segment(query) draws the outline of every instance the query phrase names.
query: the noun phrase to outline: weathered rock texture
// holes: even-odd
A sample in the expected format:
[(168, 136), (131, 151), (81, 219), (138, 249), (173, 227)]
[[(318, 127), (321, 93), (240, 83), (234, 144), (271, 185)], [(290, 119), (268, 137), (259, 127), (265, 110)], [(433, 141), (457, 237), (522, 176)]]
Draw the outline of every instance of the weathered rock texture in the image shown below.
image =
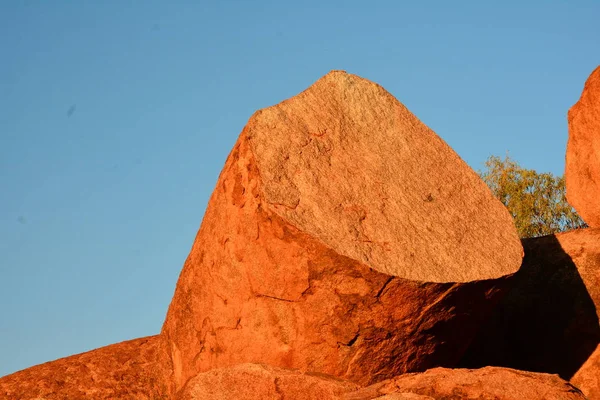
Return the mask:
[(583, 365), (571, 379), (571, 383), (576, 386), (591, 400), (600, 400), (600, 345), (596, 349)]
[[(584, 395), (574, 386), (555, 375), (520, 371), (512, 369), (492, 367), (488, 367), (477, 370), (435, 368), (422, 373), (406, 374), (360, 390), (346, 394), (341, 398), (348, 400), (392, 399), (396, 397), (377, 397), (383, 394), (403, 393), (408, 392), (434, 399), (454, 400), (473, 399), (518, 400), (546, 400), (553, 399), (568, 400), (585, 399)], [(397, 397), (401, 399), (411, 397)]]
[(600, 229), (587, 228), (560, 234), (524, 240), (525, 256), (522, 267), (514, 278), (514, 285), (501, 301), (468, 350), (461, 365), (465, 367), (477, 368), (487, 365), (496, 365), (532, 371), (556, 373), (565, 379), (570, 379), (592, 353), (600, 340), (599, 314), (600, 298)]
[(124, 399), (155, 400), (167, 398), (167, 384), (164, 378), (167, 374), (164, 370), (169, 360), (162, 361), (158, 349), (157, 335), (115, 344), (84, 353), (41, 364), (0, 378), (0, 398), (8, 400), (95, 399)]
[(178, 400), (280, 400), (284, 399), (295, 400), (328, 400), (339, 399), (342, 394), (360, 389), (357, 385), (329, 377), (304, 374), (299, 372), (257, 364), (242, 364), (236, 366), (208, 371), (200, 374), (189, 380), (185, 387), (177, 397)]
[(435, 400), (433, 397), (420, 395), (412, 393), (392, 393), (390, 394), (378, 397), (374, 400)]
[(253, 115), (230, 153), (210, 201), (200, 230), (182, 272), (162, 331), (174, 367), (173, 390), (179, 390), (189, 378), (210, 369), (249, 362), (324, 373), (367, 385), (403, 373), (456, 362), (505, 281), (521, 265), (522, 249), (510, 215), (475, 173), (444, 142), (380, 86), (345, 72), (333, 71), (299, 95)]
[(565, 172), (567, 199), (589, 226), (600, 227), (600, 66), (590, 76), (586, 82), (580, 100), (568, 111), (569, 136), (566, 155), (566, 167)]
[(236, 366), (210, 370), (190, 379), (177, 396), (177, 400), (332, 400), (421, 400), (444, 399), (488, 399), (509, 400), (584, 399), (582, 393), (572, 385), (555, 375), (527, 372), (504, 368), (488, 367), (478, 370), (435, 368), (422, 373), (415, 373), (403, 375), (363, 388), (355, 384), (328, 376), (307, 374), (295, 371), (258, 364), (242, 364)]

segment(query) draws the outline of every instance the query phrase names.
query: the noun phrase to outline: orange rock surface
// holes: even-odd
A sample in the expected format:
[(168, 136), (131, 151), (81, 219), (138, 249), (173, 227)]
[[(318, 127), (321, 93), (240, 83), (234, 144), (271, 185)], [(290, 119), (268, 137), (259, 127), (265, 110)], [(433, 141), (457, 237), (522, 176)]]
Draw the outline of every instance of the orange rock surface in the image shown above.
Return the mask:
[(180, 277), (162, 332), (164, 348), (173, 362), (172, 391), (180, 390), (189, 379), (207, 370), (243, 363), (260, 363), (328, 374), (365, 385), (404, 373), (456, 362), (506, 282), (505, 278), (517, 271), (521, 263), (522, 248), (509, 213), (468, 166), (441, 139), (380, 86), (345, 72), (334, 70), (304, 92), (273, 107), (256, 112), (245, 127), (228, 158), (206, 210), (202, 224)]
[(571, 379), (571, 383), (576, 386), (587, 396), (589, 400), (600, 400), (600, 344), (583, 365)]
[(600, 65), (592, 73), (586, 82), (580, 100), (568, 111), (569, 137), (567, 147), (565, 174), (567, 199), (589, 226), (600, 227)]
[[(405, 396), (407, 392), (433, 399), (455, 400), (470, 399), (519, 400), (582, 400), (586, 398), (579, 389), (555, 375), (521, 371), (507, 368), (487, 367), (478, 370), (435, 368), (422, 373), (415, 373), (403, 375), (363, 389), (345, 394), (341, 399), (350, 400), (393, 399), (411, 399)], [(397, 397), (392, 397), (396, 393), (403, 393)]]
[(176, 398), (180, 400), (231, 400), (235, 399), (252, 400), (280, 400), (284, 399), (295, 400), (320, 400), (339, 399), (342, 394), (360, 389), (357, 385), (329, 377), (304, 374), (294, 371), (257, 364), (242, 364), (236, 366), (208, 371), (200, 374), (189, 380), (185, 387)]
[(84, 353), (41, 364), (0, 378), (0, 398), (4, 400), (105, 399), (157, 400), (167, 398), (167, 386), (165, 369), (169, 362), (162, 361), (158, 347), (157, 335), (115, 344)]
[(420, 395), (412, 393), (392, 393), (390, 394), (378, 397), (374, 400), (435, 400), (433, 397)]
[(453, 399), (541, 400), (556, 399), (565, 400), (585, 398), (577, 388), (555, 375), (528, 372), (496, 367), (488, 367), (478, 370), (435, 368), (422, 373), (405, 374), (364, 388), (351, 383), (327, 376), (306, 374), (296, 371), (257, 364), (243, 364), (235, 366), (211, 370), (197, 375), (188, 382), (176, 397), (177, 400), (317, 400), (412, 400)]
[(496, 365), (532, 371), (556, 373), (565, 379), (570, 379), (595, 349), (600, 340), (599, 312), (600, 308), (600, 228), (588, 228), (523, 241), (525, 256), (521, 270), (515, 275), (513, 287), (502, 300), (469, 349), (461, 366), (476, 368), (488, 365)]

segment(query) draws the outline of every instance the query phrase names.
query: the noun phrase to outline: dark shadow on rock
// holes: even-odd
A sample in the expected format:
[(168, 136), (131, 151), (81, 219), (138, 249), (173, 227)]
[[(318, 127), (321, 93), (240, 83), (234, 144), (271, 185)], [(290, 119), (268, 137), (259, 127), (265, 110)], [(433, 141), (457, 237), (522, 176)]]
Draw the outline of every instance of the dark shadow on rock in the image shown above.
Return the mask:
[(600, 340), (600, 329), (596, 308), (576, 267), (570, 256), (564, 251), (556, 237), (552, 235), (543, 237), (522, 240), (525, 255), (521, 269), (515, 274), (512, 287), (501, 301), (469, 347), (458, 366), (468, 368), (478, 368), (486, 366), (500, 366), (536, 372), (555, 373), (568, 381), (593, 352)]

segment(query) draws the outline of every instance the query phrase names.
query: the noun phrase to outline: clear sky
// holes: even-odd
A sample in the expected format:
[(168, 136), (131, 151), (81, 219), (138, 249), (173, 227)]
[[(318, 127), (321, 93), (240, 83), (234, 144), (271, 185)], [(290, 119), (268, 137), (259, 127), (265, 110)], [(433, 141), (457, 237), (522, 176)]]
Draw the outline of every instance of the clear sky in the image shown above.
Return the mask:
[(159, 332), (180, 271), (201, 222), (206, 203), (230, 149), (252, 112), (297, 94), (331, 69), (342, 69), (380, 83), (444, 139), (476, 170), (490, 154), (509, 154), (525, 167), (559, 174), (563, 172), (567, 131), (566, 112), (577, 101), (587, 77), (600, 62), (600, 1), (560, 1), (242, 1), (3, 1), (0, 8), (0, 376), (32, 365), (113, 343)]

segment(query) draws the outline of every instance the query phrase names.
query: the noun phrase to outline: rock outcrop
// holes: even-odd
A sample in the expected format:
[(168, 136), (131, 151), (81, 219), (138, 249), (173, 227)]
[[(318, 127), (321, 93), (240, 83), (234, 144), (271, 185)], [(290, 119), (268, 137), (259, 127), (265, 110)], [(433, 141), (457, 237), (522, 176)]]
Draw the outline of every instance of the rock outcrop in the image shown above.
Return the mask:
[(345, 72), (333, 71), (300, 94), (273, 107), (256, 112), (245, 127), (228, 158), (210, 200), (201, 227), (179, 279), (161, 335), (174, 367), (172, 391), (180, 390), (188, 380), (201, 372), (242, 363), (259, 363), (327, 374), (362, 384), (374, 383), (403, 373), (456, 363), (509, 277), (519, 269), (523, 251), (510, 215), (476, 174), (441, 139), (379, 85)]
[[(422, 396), (414, 399), (443, 399), (452, 400), (475, 399), (514, 400), (546, 400), (550, 399), (573, 400), (582, 400), (586, 398), (579, 389), (555, 375), (520, 371), (506, 368), (486, 367), (479, 370), (435, 368), (422, 373), (414, 373), (403, 375), (357, 391), (348, 393), (341, 398), (345, 400), (400, 399), (408, 398), (406, 392)], [(393, 397), (397, 392), (399, 397)], [(380, 397), (383, 393), (387, 397)]]
[(304, 374), (297, 371), (289, 370), (258, 364), (242, 364), (236, 366), (212, 370), (202, 373), (191, 379), (188, 382), (178, 395), (177, 400), (270, 400), (293, 399), (314, 400), (328, 400), (339, 399), (342, 394), (360, 389), (357, 385), (329, 377)]
[(588, 228), (555, 235), (523, 240), (525, 255), (522, 268), (515, 276), (512, 288), (500, 302), (489, 321), (484, 326), (473, 342), (460, 365), (465, 367), (476, 368), (488, 365), (504, 366), (524, 370), (559, 374), (563, 379), (570, 379), (595, 349), (600, 340), (599, 314), (600, 304), (600, 229)]
[(41, 364), (6, 376), (0, 379), (0, 398), (8, 400), (95, 399), (111, 399), (151, 400), (166, 399), (168, 386), (164, 378), (169, 375), (167, 372), (168, 360), (162, 360), (156, 335), (115, 344), (84, 353)]
[(600, 66), (592, 73), (586, 82), (580, 100), (568, 111), (569, 137), (567, 147), (565, 174), (567, 199), (589, 226), (600, 227), (600, 81)]

